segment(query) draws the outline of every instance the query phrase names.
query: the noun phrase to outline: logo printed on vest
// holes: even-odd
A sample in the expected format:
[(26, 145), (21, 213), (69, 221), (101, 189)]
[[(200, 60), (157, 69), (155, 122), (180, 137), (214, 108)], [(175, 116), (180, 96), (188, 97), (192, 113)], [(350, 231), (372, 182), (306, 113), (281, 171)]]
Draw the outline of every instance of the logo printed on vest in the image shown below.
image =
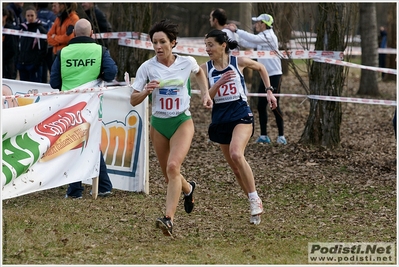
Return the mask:
[(73, 67), (88, 66), (92, 66), (96, 63), (96, 59), (88, 59), (84, 60), (80, 59), (67, 59), (66, 62), (66, 67)]

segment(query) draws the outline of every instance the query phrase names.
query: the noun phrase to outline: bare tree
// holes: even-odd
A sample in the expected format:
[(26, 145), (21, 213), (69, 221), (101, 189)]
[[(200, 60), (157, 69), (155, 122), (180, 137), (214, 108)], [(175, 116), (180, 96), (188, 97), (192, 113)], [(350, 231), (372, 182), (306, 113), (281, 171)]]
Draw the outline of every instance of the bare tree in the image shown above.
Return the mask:
[[(132, 31), (148, 33), (152, 23), (152, 3), (113, 3), (110, 8), (110, 22), (113, 27), (114, 31), (122, 31), (120, 32)], [(109, 49), (112, 57), (115, 61), (118, 67), (118, 71), (117, 80), (123, 80), (124, 74), (127, 71), (131, 77), (134, 77), (138, 68), (150, 55), (150, 50), (145, 50), (123, 46), (119, 46), (117, 41), (115, 40), (110, 43)]]
[[(377, 32), (378, 34), (377, 25), (376, 8), (375, 3), (359, 3), (360, 24), (361, 42), (361, 59), (362, 65), (369, 66), (378, 67), (378, 43)], [(377, 80), (378, 76), (377, 72), (371, 70), (361, 69), (360, 87), (357, 94), (374, 96), (379, 95), (378, 84)]]
[[(354, 7), (351, 3), (318, 3), (318, 23), (316, 29), (317, 36), (314, 50), (335, 51), (344, 51), (347, 45), (347, 41), (353, 21)], [(341, 102), (325, 101), (310, 99), (310, 109), (309, 114), (304, 131), (299, 142), (303, 144), (321, 146), (329, 148), (340, 147), (340, 127), (342, 119)], [(311, 95), (336, 96), (340, 96), (342, 92), (347, 72), (344, 67), (340, 66), (312, 61), (309, 76), (309, 87)]]

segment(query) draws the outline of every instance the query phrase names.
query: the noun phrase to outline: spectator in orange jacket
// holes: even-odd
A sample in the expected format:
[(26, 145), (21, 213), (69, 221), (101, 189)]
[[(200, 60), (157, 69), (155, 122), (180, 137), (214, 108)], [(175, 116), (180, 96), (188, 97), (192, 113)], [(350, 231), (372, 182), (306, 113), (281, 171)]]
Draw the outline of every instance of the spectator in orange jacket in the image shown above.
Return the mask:
[(75, 23), (80, 19), (76, 12), (77, 7), (77, 3), (53, 3), (53, 10), (58, 10), (57, 17), (55, 20), (53, 25), (47, 34), (47, 40), (49, 45), (53, 46), (53, 51), (54, 57), (57, 52), (67, 45), (70, 40), (74, 37), (73, 32)]

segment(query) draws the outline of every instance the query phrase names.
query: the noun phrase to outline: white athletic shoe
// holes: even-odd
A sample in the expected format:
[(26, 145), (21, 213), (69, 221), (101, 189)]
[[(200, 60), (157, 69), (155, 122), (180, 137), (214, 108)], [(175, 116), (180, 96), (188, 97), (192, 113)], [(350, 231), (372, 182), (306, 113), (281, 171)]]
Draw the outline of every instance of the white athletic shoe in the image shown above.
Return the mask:
[(252, 224), (259, 225), (261, 221), (261, 215), (253, 215), (253, 216), (251, 215), (250, 219), (250, 223)]
[(263, 207), (261, 199), (259, 197), (257, 198), (253, 198), (249, 199), (250, 204), (251, 216), (258, 215), (262, 214), (263, 212)]
[(287, 143), (287, 142), (284, 136), (278, 136), (277, 141), (276, 140), (277, 144), (281, 144), (286, 145)]

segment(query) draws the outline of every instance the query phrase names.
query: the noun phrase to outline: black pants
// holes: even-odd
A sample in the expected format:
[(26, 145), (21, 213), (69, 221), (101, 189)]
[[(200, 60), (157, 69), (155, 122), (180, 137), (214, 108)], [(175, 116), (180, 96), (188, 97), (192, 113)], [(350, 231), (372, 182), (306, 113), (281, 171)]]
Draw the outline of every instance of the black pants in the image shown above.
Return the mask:
[(392, 119), (395, 134), (395, 138), (397, 138), (397, 118), (396, 120), (397, 114), (397, 109), (396, 107), (394, 115), (393, 120)]
[(52, 49), (52, 47), (49, 47), (48, 49), (45, 57), (42, 64), (42, 75), (41, 82), (44, 83), (48, 83), (48, 74), (51, 70), (52, 64), (55, 56), (54, 55)]
[[(258, 97), (258, 102), (257, 107), (259, 115), (259, 120), (261, 135), (267, 135), (267, 128), (268, 116), (267, 112), (268, 106), (267, 97)], [(277, 108), (272, 111), (275, 117), (278, 130), (278, 135), (283, 137), (284, 133), (284, 124), (280, 107), (279, 101), (279, 97), (276, 97), (277, 101)], [(270, 82), (271, 86), (275, 89), (274, 93), (280, 93), (280, 87), (281, 75), (276, 75), (274, 76), (270, 76)], [(258, 93), (265, 93), (265, 85), (261, 79), (259, 87)]]

